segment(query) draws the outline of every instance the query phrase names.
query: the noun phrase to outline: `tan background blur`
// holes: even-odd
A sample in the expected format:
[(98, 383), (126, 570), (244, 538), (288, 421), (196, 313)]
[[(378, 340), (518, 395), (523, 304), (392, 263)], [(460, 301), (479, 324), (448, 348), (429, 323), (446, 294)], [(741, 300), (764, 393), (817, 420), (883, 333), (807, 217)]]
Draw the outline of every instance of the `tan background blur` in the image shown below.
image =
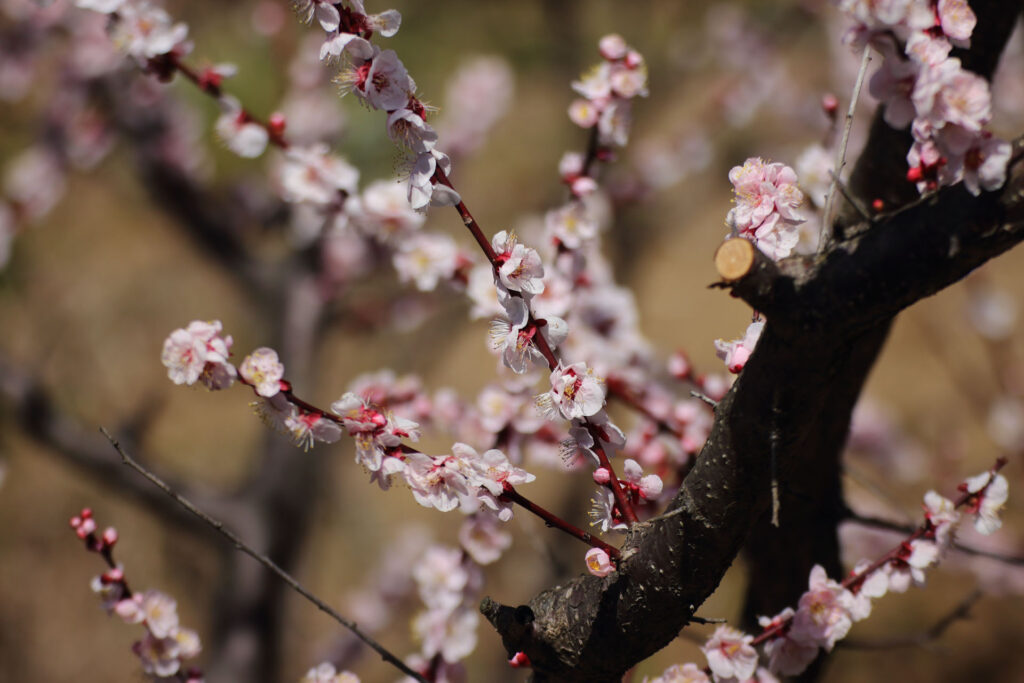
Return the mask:
[[(582, 149), (586, 136), (566, 120), (570, 80), (596, 59), (596, 39), (615, 30), (646, 56), (651, 69), (650, 97), (637, 102), (633, 138), (610, 177), (643, 164), (642, 149), (669, 145), (701, 130), (714, 155), (705, 167), (625, 210), (606, 243), (620, 279), (636, 292), (643, 331), (662, 353), (685, 348), (700, 370), (719, 371), (711, 340), (741, 336), (750, 312), (706, 285), (715, 279), (710, 263), (729, 205), (727, 170), (750, 155), (793, 162), (804, 146), (821, 138), (826, 126), (816, 102), (833, 88), (846, 106), (851, 68), (835, 66), (837, 23), (831, 9), (812, 3), (747, 3), (751, 33), (712, 49), (706, 2), (415, 2), (401, 0), (389, 4), (403, 12), (402, 30), (388, 42), (407, 64), (425, 98), (440, 104), (447, 75), (467, 56), (503, 55), (516, 70), (515, 105), (478, 156), (460, 162), (453, 179), (487, 233), (562, 201), (555, 168), (564, 149)], [(154, 468), (211, 487), (229, 486), (245, 473), (264, 433), (240, 390), (217, 394), (173, 387), (158, 360), (164, 336), (193, 319), (219, 318), (234, 337), (236, 354), (266, 343), (268, 335), (230, 280), (191, 247), (167, 216), (149, 205), (122, 146), (90, 174), (73, 174), (58, 208), (16, 241), (11, 263), (0, 277), (0, 354), (42, 378), (64, 411), (90, 428), (115, 428), (141, 404), (155, 403), (160, 411), (143, 443)], [(177, 597), (182, 622), (205, 633), (217, 565), (206, 544), (169, 527), (110, 487), (25, 438), (13, 417), (0, 406), (0, 460), (6, 470), (0, 495), (0, 679), (3, 683), (133, 681), (143, 678), (129, 647), (138, 630), (103, 614), (87, 583), (101, 568), (98, 557), (84, 553), (66, 521), (84, 505), (92, 506), (100, 525), (116, 525), (122, 536), (116, 552), (135, 588), (159, 588)], [(912, 517), (930, 486), (948, 494), (962, 477), (984, 470), (1000, 452), (985, 434), (986, 399), (997, 393), (996, 374), (983, 345), (964, 323), (965, 295), (961, 284), (902, 315), (867, 390), (924, 448), (925, 457), (904, 482), (887, 465), (857, 460), (850, 500), (866, 509), (880, 504), (863, 482), (875, 482)], [(347, 593), (359, 586), (398, 526), (412, 520), (451, 543), (459, 519), (421, 508), (401, 489), (381, 494), (351, 462), (351, 446), (344, 440), (294, 457), (331, 459), (331, 495), (315, 502), (316, 527), (296, 573), (308, 587), (344, 612)], [(493, 378), (493, 360), (486, 350), (486, 322), (468, 323), (465, 303), (454, 299), (413, 333), (330, 333), (317, 360), (319, 384), (298, 390), (322, 405), (332, 401), (359, 373), (381, 368), (420, 373), (428, 390), (450, 385), (469, 396)], [(1024, 680), (1022, 577), (998, 580), (1016, 591), (986, 596), (940, 640), (925, 648), (839, 649), (826, 681)], [(226, 85), (256, 112), (271, 112), (284, 89), (282, 68), (301, 34), (314, 30), (291, 19), (273, 39), (255, 36), (249, 28), (254, 3), (174, 2), (170, 12), (189, 23), (196, 46), (192, 60), (236, 62), (241, 74)], [(986, 563), (987, 579), (952, 563), (929, 573), (929, 587), (881, 600), (872, 619), (854, 628), (850, 639), (864, 641), (921, 633), (977, 586), (994, 587), (1002, 565)], [(518, 512), (513, 553), (487, 571), (486, 594), (515, 605), (554, 581), (537, 546), (562, 540)], [(337, 150), (362, 169), (364, 183), (390, 174), (396, 159), (380, 118), (345, 99), (346, 134)], [(339, 632), (335, 625), (295, 596), (287, 614), (286, 680), (296, 680), (327, 651)], [(764, 64), (784, 71), (747, 120), (729, 124), (722, 103)], [(39, 93), (1, 109), (0, 162), (30, 142)], [(1024, 532), (1019, 459), (1006, 470), (1012, 494), (998, 549), (1018, 556)], [(529, 493), (541, 503), (553, 503), (570, 487), (579, 499), (561, 506), (583, 521), (589, 493), (557, 472), (544, 472)], [(478, 648), (469, 661), (472, 682), (506, 676), (500, 645), (482, 622)], [(984, 268), (984, 276), (1020, 302), (1024, 296), (1024, 253), (1017, 251)], [(218, 148), (207, 128), (218, 183), (260, 177), (265, 163), (235, 159)], [(704, 660), (686, 635), (637, 669), (634, 680), (659, 674), (669, 663)], [(699, 614), (735, 619), (744, 570), (739, 565)], [(379, 639), (401, 655), (413, 650), (406, 619), (400, 618)], [(433, 210), (428, 225), (470, 243), (452, 211)], [(215, 107), (183, 82), (169, 86), (211, 123)], [(366, 682), (395, 680), (392, 670), (368, 656), (357, 671)], [(751, 34), (764, 41), (762, 60), (742, 62)], [(1020, 133), (1024, 112), (1002, 119), (1005, 134)], [(731, 52), (742, 65), (728, 69), (723, 61)], [(38, 92), (49, 92), (45, 70)]]

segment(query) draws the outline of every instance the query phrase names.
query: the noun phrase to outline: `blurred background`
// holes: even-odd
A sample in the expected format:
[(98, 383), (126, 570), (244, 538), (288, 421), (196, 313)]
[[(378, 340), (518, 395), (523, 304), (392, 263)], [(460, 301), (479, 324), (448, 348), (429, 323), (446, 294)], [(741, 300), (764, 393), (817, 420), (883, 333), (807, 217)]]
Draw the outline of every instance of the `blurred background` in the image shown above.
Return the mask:
[[(325, 407), (362, 374), (386, 368), (419, 377), (426, 392), (452, 387), (469, 400), (495, 378), (495, 359), (487, 347), (487, 320), (469, 320), (466, 299), (447, 290), (420, 296), (384, 266), (332, 301), (312, 344), (277, 325), (291, 305), (262, 294), (260, 274), (240, 276), (223, 255), (184, 226), (186, 209), (155, 191), (136, 154), (145, 133), (122, 123), (93, 126), (88, 116), (114, 121), (102, 98), (88, 100), (78, 152), (60, 173), (32, 173), (24, 153), (52, 143), (55, 111), (67, 110), (68, 62), (81, 58), (82, 30), (102, 35), (102, 18), (53, 4), (43, 12), (27, 0), (0, 0), (0, 170), (7, 190), (35, 201), (32, 218), (10, 232), (0, 289), (0, 682), (142, 680), (131, 646), (139, 630), (104, 614), (88, 584), (103, 566), (69, 531), (66, 520), (86, 505), (122, 535), (115, 553), (134, 588), (160, 588), (177, 599), (182, 623), (197, 629), (208, 649), (220, 622), (227, 565), (258, 584), (260, 569), (133, 486), (98, 432), (100, 425), (116, 433), (151, 467), (227, 513), (247, 484), (287, 474), (286, 461), (264, 459), (271, 450), (317, 463), (295, 487), (306, 487), (291, 567), (300, 581), (344, 614), (355, 614), (405, 548), (436, 541), (455, 545), (460, 515), (422, 508), (402, 489), (380, 492), (353, 463), (349, 440), (303, 452), (259, 423), (242, 388), (216, 393), (171, 385), (159, 357), (165, 336), (194, 319), (219, 319), (234, 339), (237, 358), (262, 345), (312, 351), (290, 374), (299, 395)], [(722, 373), (712, 341), (742, 337), (750, 318), (746, 306), (707, 286), (717, 278), (711, 263), (730, 204), (729, 169), (753, 155), (793, 164), (808, 146), (828, 139), (829, 123), (820, 101), (832, 92), (846, 108), (858, 62), (840, 42), (843, 22), (828, 2), (519, 1), (422, 3), (396, 0), (403, 27), (385, 46), (395, 49), (443, 123), (449, 82), (459, 68), (480, 55), (502, 60), (514, 78), (508, 109), (480, 145), (456, 158), (452, 179), (487, 234), (528, 224), (566, 200), (556, 167), (564, 151), (585, 149), (587, 134), (567, 120), (571, 81), (598, 59), (597, 39), (617, 31), (648, 60), (650, 96), (635, 102), (631, 141), (602, 172), (611, 209), (602, 244), (618, 281), (634, 292), (640, 328), (660, 359), (684, 349), (699, 373)], [(1024, 294), (1023, 256), (1018, 249), (900, 317), (866, 391), (847, 462), (848, 503), (857, 512), (913, 525), (929, 487), (951, 497), (957, 484), (1006, 453), (1011, 492), (1003, 530), (985, 539), (964, 524), (962, 543), (1012, 557), (1024, 556), (1024, 513), (1017, 496), (1024, 434), (1024, 368), (1017, 310)], [(837, 649), (825, 681), (909, 681), (1024, 680), (1023, 564), (953, 552), (920, 589), (886, 597)], [(321, 30), (300, 24), (284, 2), (168, 2), (168, 11), (189, 26), (196, 66), (233, 62), (239, 71), (224, 87), (261, 117), (280, 109), (316, 132), (361, 171), (361, 185), (394, 176), (402, 161), (384, 132), (383, 115), (340, 97), (316, 58)], [(114, 78), (181, 123), (181, 163), (225, 212), (239, 213), (230, 237), (262, 261), (280, 261), (297, 248), (272, 192), (274, 154), (250, 161), (231, 155), (213, 136), (217, 105), (180, 78), (162, 86), (127, 63)], [(512, 550), (486, 570), (485, 595), (515, 605), (582, 569), (582, 551), (517, 511)], [(280, 613), (280, 681), (298, 680), (311, 665), (342, 653), (365, 682), (396, 680), (394, 669), (352, 647), (339, 627), (295, 595), (286, 595)], [(591, 487), (587, 473), (534, 468), (539, 478), (525, 494), (579, 524), (585, 524)], [(996, 80), (994, 132), (1010, 138), (1024, 130), (1024, 55), (1019, 30), (1010, 60)], [(526, 680), (526, 673), (506, 668), (504, 651), (488, 625), (481, 621), (477, 648), (467, 661), (470, 681)], [(408, 621), (422, 606), (410, 595), (397, 598), (375, 637), (400, 656), (417, 650)], [(698, 649), (711, 627), (693, 627), (632, 674), (638, 682), (675, 662), (705, 662)], [(739, 560), (699, 615), (736, 620), (745, 570)], [(883, 553), (901, 538), (852, 524), (843, 531), (849, 562)], [(425, 227), (449, 234), (467, 251), (474, 246), (451, 209), (433, 209)], [(922, 637), (977, 588), (984, 594), (936, 640)], [(853, 160), (874, 103), (865, 91), (850, 147)], [(440, 434), (424, 444), (441, 453), (451, 441)], [(404, 302), (380, 316), (380, 301)], [(282, 470), (259, 473), (268, 461)]]

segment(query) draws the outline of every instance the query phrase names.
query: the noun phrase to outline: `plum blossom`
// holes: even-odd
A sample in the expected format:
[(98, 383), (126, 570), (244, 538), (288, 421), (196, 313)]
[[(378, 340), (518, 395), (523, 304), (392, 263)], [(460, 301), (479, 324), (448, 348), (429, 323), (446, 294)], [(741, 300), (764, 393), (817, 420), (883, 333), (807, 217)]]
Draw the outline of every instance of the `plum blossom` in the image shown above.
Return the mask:
[[(788, 628), (783, 630), (781, 634), (768, 640), (765, 644), (765, 652), (768, 657), (768, 665), (771, 672), (788, 676), (794, 676), (802, 673), (818, 654), (819, 646), (815, 643), (807, 643), (792, 638)], [(795, 613), (792, 608), (787, 607), (773, 618), (759, 617), (758, 622), (761, 627), (766, 630), (784, 624), (791, 621)]]
[(385, 50), (375, 55), (371, 61), (359, 68), (356, 80), (353, 85), (353, 91), (373, 108), (390, 112), (405, 107), (415, 90), (415, 84), (394, 50)]
[(980, 534), (990, 535), (1000, 528), (1002, 523), (999, 515), (1008, 498), (1008, 482), (1003, 475), (993, 472), (987, 472), (982, 474), (969, 478), (961, 485), (968, 493), (975, 494), (975, 499), (971, 501), (968, 507), (968, 511), (977, 515), (975, 527)]
[(806, 220), (798, 210), (804, 198), (797, 184), (797, 176), (793, 169), (781, 163), (770, 163), (760, 158), (750, 158), (743, 165), (732, 168), (729, 174), (735, 193), (735, 206), (728, 214), (727, 221), (740, 235), (754, 242), (762, 252), (775, 260), (787, 257), (800, 239), (797, 227)]
[(585, 561), (588, 570), (593, 576), (604, 577), (613, 572), (615, 568), (607, 552), (600, 548), (590, 548), (585, 555)]
[(293, 5), (300, 18), (307, 23), (315, 18), (325, 31), (332, 32), (338, 29), (341, 21), (340, 13), (331, 0), (295, 0)]
[(790, 630), (790, 637), (802, 643), (813, 643), (831, 652), (835, 642), (846, 636), (853, 622), (850, 612), (854, 601), (853, 595), (838, 583), (828, 578), (823, 568), (819, 565), (815, 565), (810, 573), (809, 590), (801, 596)]
[(126, 2), (117, 10), (119, 19), (112, 27), (112, 40), (120, 49), (141, 62), (175, 51), (187, 52), (186, 40), (189, 28), (183, 23), (174, 23), (168, 13), (163, 9), (146, 2)]
[(425, 154), (434, 148), (438, 138), (438, 134), (424, 119), (421, 115), (407, 108), (400, 108), (389, 113), (387, 121), (387, 128), (388, 134), (392, 141), (416, 154)]
[(718, 626), (712, 636), (701, 648), (707, 658), (709, 667), (716, 678), (746, 680), (753, 676), (757, 668), (758, 658), (756, 650), (750, 643), (753, 637), (728, 626)]
[(687, 663), (682, 665), (677, 664), (669, 667), (659, 676), (652, 679), (644, 678), (644, 683), (711, 683), (711, 678), (700, 668), (695, 664), (691, 663)]
[(496, 260), (500, 263), (497, 272), (501, 284), (509, 290), (531, 295), (541, 294), (544, 290), (544, 268), (538, 252), (519, 243), (514, 233), (501, 231), (492, 237), (492, 247), (496, 255)]
[(187, 327), (174, 330), (164, 343), (161, 361), (168, 370), (168, 377), (176, 384), (192, 385), (198, 381), (211, 389), (222, 389), (230, 386), (237, 374), (235, 367), (227, 361), (233, 341), (230, 336), (222, 337), (220, 333), (222, 329), (220, 321), (193, 321)]
[(279, 361), (277, 352), (272, 348), (262, 347), (255, 350), (243, 360), (238, 370), (239, 374), (244, 381), (252, 386), (258, 395), (269, 398), (280, 391), (280, 386), (284, 373), (284, 365)]
[(715, 340), (716, 355), (725, 362), (728, 369), (732, 374), (737, 374), (742, 370), (752, 353), (763, 330), (765, 323), (762, 319), (750, 323), (743, 339), (726, 342), (720, 339)]
[(940, 549), (948, 548), (952, 541), (961, 515), (955, 508), (953, 502), (934, 491), (929, 491), (925, 494), (924, 501), (925, 518), (928, 524), (930, 536), (934, 538)]
[(338, 202), (346, 196), (356, 194), (360, 172), (346, 161), (329, 153), (327, 144), (319, 143), (308, 147), (290, 147), (285, 153), (279, 172), (279, 179), (283, 190), (282, 197), (289, 202), (306, 202), (320, 206), (327, 206)]
[(458, 251), (455, 241), (447, 235), (437, 234), (417, 233), (401, 243), (398, 250), (394, 253), (392, 261), (401, 281), (406, 282), (412, 280), (420, 291), (433, 291), (441, 280), (448, 280), (453, 276), (458, 265)]
[(308, 670), (299, 683), (360, 683), (359, 678), (354, 674), (348, 671), (339, 672), (335, 669), (334, 665), (328, 662), (324, 662), (319, 665)]
[(405, 192), (399, 183), (393, 181), (377, 180), (367, 186), (363, 191), (354, 212), (358, 225), (381, 241), (386, 242), (395, 237), (404, 237), (420, 228), (425, 220), (424, 215), (413, 210), (406, 199)]
[(888, 589), (894, 592), (901, 593), (906, 592), (912, 583), (919, 586), (924, 585), (925, 581), (924, 570), (933, 565), (938, 560), (940, 553), (939, 545), (931, 540), (920, 538), (911, 541), (902, 547), (897, 558), (886, 566), (885, 570), (888, 574), (889, 584)]
[(461, 505), (462, 499), (470, 495), (470, 487), (466, 475), (466, 467), (460, 458), (452, 455), (432, 457), (419, 453), (413, 453), (406, 456), (406, 466), (403, 473), (415, 499), (422, 507), (432, 507), (442, 512), (452, 511)]
[(574, 201), (549, 211), (545, 215), (545, 225), (547, 232), (568, 249), (580, 249), (584, 243), (591, 242), (598, 232), (599, 225), (588, 210), (584, 202)]
[(428, 610), (415, 617), (412, 624), (413, 633), (422, 641), (422, 654), (429, 658), (439, 655), (447, 662), (455, 662), (469, 655), (476, 646), (477, 638), (476, 631), (479, 619), (477, 610), (461, 607), (453, 611)]
[(452, 156), (466, 155), (479, 148), (484, 142), (488, 134), (505, 114), (512, 102), (515, 87), (513, 70), (505, 59), (494, 56), (476, 56), (460, 66), (450, 79), (446, 86), (444, 118), (437, 124)]
[(459, 540), (462, 547), (472, 558), (476, 562), (482, 565), (492, 563), (499, 559), (503, 552), (511, 546), (512, 540), (511, 535), (502, 529), (493, 515), (479, 514), (470, 515), (463, 523), (459, 532)]
[(417, 155), (413, 162), (409, 177), (408, 200), (413, 209), (420, 210), (429, 205), (434, 206), (444, 206), (455, 205), (461, 202), (461, 198), (456, 191), (443, 183), (434, 181), (435, 173), (439, 167), (446, 175), (450, 173), (451, 163), (448, 156), (435, 149), (431, 149)]
[(258, 123), (253, 121), (237, 101), (231, 97), (223, 96), (220, 101), (223, 112), (215, 124), (215, 129), (219, 137), (228, 149), (239, 156), (245, 158), (255, 158), (260, 156), (265, 150), (269, 140), (269, 135), (266, 129)]
[(551, 418), (559, 414), (566, 419), (583, 418), (597, 413), (603, 408), (606, 389), (602, 380), (595, 376), (585, 363), (580, 362), (564, 367), (560, 365), (553, 370), (550, 377), (551, 387), (549, 392), (538, 397), (537, 402), (542, 411)]
[(468, 465), (466, 476), (470, 485), (475, 488), (476, 496), (481, 504), (494, 512), (501, 521), (508, 521), (513, 515), (511, 503), (499, 499), (506, 486), (514, 486), (534, 481), (536, 477), (520, 468), (513, 466), (501, 450), (491, 449), (480, 455), (470, 446), (457, 442), (452, 449), (453, 455), (458, 456)]

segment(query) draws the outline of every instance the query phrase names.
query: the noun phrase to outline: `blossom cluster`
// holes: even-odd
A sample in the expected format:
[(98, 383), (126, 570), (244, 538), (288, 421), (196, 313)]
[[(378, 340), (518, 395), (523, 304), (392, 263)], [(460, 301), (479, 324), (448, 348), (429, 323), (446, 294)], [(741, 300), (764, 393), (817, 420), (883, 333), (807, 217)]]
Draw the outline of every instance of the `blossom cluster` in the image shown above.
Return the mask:
[(336, 79), (341, 85), (344, 92), (351, 92), (371, 109), (384, 111), (387, 115), (387, 133), (393, 141), (412, 154), (407, 198), (414, 209), (422, 209), (429, 205), (453, 205), (461, 201), (459, 194), (437, 178), (436, 171), (446, 175), (451, 169), (450, 158), (436, 148), (438, 134), (426, 120), (428, 108), (416, 97), (416, 85), (394, 50), (384, 50), (370, 41), (374, 34), (390, 37), (396, 34), (401, 24), (401, 14), (393, 9), (377, 14), (367, 14), (362, 0), (348, 0), (343, 3), (333, 3), (320, 0), (303, 0), (297, 4), (298, 11), (307, 21), (315, 18), (327, 34), (319, 54), (323, 61), (342, 60), (343, 65)]
[(479, 566), (462, 550), (446, 546), (435, 545), (429, 547), (413, 568), (412, 574), (418, 593), (426, 608), (413, 619), (412, 628), (414, 634), (421, 644), (421, 651), (407, 660), (411, 667), (433, 681), (457, 682), (466, 680), (465, 668), (460, 662), (476, 648), (479, 613), (475, 605), (483, 584), (483, 575)]
[(300, 679), (299, 683), (360, 683), (359, 678), (354, 674), (348, 671), (338, 672), (333, 664), (325, 662), (308, 670), (306, 674)]
[(839, 7), (856, 21), (849, 35), (854, 43), (871, 45), (884, 56), (883, 64), (870, 81), (870, 90), (885, 106), (885, 120), (896, 129), (910, 126), (914, 141), (907, 155), (909, 167), (907, 177), (922, 193), (962, 181), (972, 194), (999, 189), (1003, 184), (1011, 150), (1010, 144), (993, 136), (984, 129), (992, 117), (990, 88), (986, 79), (964, 68), (959, 58), (949, 56), (954, 46), (968, 46), (977, 20), (966, 0), (912, 0), (890, 3), (876, 3), (863, 0), (840, 0)]
[[(998, 513), (1007, 500), (1008, 484), (997, 468), (967, 479), (958, 488), (962, 495), (956, 503), (931, 490), (924, 497), (924, 524), (906, 540), (879, 560), (858, 562), (848, 578), (841, 583), (829, 578), (823, 568), (817, 565), (811, 570), (807, 591), (800, 597), (796, 609), (788, 607), (773, 617), (760, 617), (762, 633), (756, 637), (727, 626), (719, 626), (702, 648), (707, 659), (710, 675), (693, 664), (673, 667), (648, 683), (667, 683), (680, 680), (693, 681), (757, 680), (761, 682), (775, 680), (775, 676), (794, 676), (800, 674), (817, 657), (819, 650), (831, 651), (839, 640), (845, 638), (853, 624), (870, 616), (873, 600), (883, 597), (888, 592), (904, 592), (911, 586), (924, 584), (924, 569), (935, 565), (951, 544), (963, 511), (975, 516), (975, 529), (987, 535), (1000, 527)], [(764, 644), (766, 666), (762, 667), (755, 647)]]
[(450, 454), (433, 457), (409, 448), (404, 441), (418, 441), (420, 434), (419, 423), (379, 407), (355, 392), (347, 392), (331, 405), (331, 411), (320, 410), (295, 398), (284, 376), (284, 367), (273, 348), (259, 348), (245, 358), (237, 369), (227, 360), (232, 338), (219, 336), (222, 328), (219, 321), (207, 322), (193, 321), (188, 327), (173, 331), (165, 342), (162, 357), (170, 378), (177, 384), (203, 384), (214, 390), (229, 387), (232, 381), (219, 381), (220, 376), (234, 378), (251, 387), (258, 397), (255, 407), (269, 425), (293, 436), (297, 443), (309, 447), (316, 441), (332, 443), (339, 439), (343, 430), (356, 442), (356, 461), (368, 471), (381, 488), (388, 489), (394, 477), (400, 476), (421, 505), (449, 511), (460, 507), (469, 513), (483, 507), (505, 522), (512, 517), (511, 504), (502, 497), (506, 487), (532, 482), (535, 476), (512, 464), (502, 450), (490, 449), (481, 454), (465, 443), (454, 443)]
[(573, 101), (569, 108), (569, 118), (582, 128), (592, 128), (596, 126), (599, 144), (605, 146), (613, 144), (623, 146), (627, 144), (632, 116), (632, 99), (638, 96), (647, 96), (647, 68), (642, 55), (630, 47), (619, 34), (608, 34), (599, 41), (599, 51), (604, 60), (583, 74), (580, 79), (572, 83), (573, 90), (582, 97)]
[(799, 227), (806, 219), (799, 210), (805, 198), (798, 186), (797, 174), (790, 167), (778, 162), (770, 163), (759, 157), (748, 158), (743, 165), (734, 167), (729, 171), (729, 180), (734, 185), (735, 205), (729, 212), (726, 221), (733, 233), (753, 241), (763, 253), (775, 260), (787, 257), (799, 241)]
[(118, 539), (118, 532), (110, 526), (99, 535), (91, 509), (87, 508), (70, 519), (70, 525), (78, 537), (84, 541), (88, 550), (100, 554), (108, 564), (109, 569), (91, 581), (92, 590), (100, 596), (103, 608), (110, 614), (118, 615), (127, 624), (140, 624), (145, 630), (145, 635), (133, 644), (132, 650), (140, 660), (144, 672), (157, 679), (166, 680), (172, 679), (188, 683), (203, 683), (202, 673), (196, 668), (185, 669), (184, 661), (195, 658), (202, 648), (196, 631), (180, 626), (176, 600), (158, 590), (148, 590), (142, 593), (134, 592), (129, 588), (123, 568), (113, 560), (113, 548)]

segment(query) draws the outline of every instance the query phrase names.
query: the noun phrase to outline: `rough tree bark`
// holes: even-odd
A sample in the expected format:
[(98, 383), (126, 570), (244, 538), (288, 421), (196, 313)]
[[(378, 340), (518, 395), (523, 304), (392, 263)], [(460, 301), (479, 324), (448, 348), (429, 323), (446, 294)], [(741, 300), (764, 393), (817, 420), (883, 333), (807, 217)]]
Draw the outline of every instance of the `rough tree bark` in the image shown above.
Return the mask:
[[(1021, 141), (1016, 142), (1009, 180), (1000, 192), (973, 197), (960, 185), (912, 202), (917, 193), (904, 178), (908, 133), (889, 129), (877, 114), (869, 139), (851, 177), (851, 192), (868, 204), (877, 197), (896, 210), (869, 222), (846, 209), (835, 222), (836, 241), (819, 257), (793, 257), (776, 264), (760, 256), (746, 275), (725, 285), (769, 320), (753, 355), (727, 396), (718, 404), (713, 432), (668, 510), (677, 514), (631, 528), (623, 548), (625, 560), (609, 577), (582, 576), (543, 592), (515, 609), (485, 599), (480, 608), (500, 634), (509, 653), (525, 652), (533, 663), (534, 681), (618, 681), (630, 667), (671, 642), (715, 588), (741, 548), (746, 547), (754, 575), (745, 609), (747, 621), (757, 614), (773, 614), (804, 592), (810, 567), (819, 562), (835, 577), (839, 570), (836, 527), (843, 511), (839, 467), (852, 409), (897, 312), (963, 278), (973, 269), (1024, 239), (1024, 168)], [(972, 49), (960, 56), (965, 66), (989, 78), (1022, 7), (1021, 2), (972, 1), (979, 20)], [(772, 445), (777, 458), (781, 500), (780, 528), (769, 525)]]

